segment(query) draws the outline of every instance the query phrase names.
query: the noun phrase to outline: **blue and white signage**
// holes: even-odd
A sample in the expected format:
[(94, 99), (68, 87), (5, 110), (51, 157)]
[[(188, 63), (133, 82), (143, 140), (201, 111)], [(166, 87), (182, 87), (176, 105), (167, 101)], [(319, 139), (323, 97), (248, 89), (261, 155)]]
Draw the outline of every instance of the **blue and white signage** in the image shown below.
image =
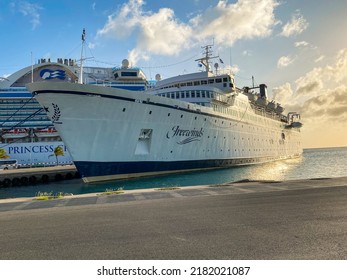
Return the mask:
[(44, 69), (40, 71), (40, 75), (42, 79), (47, 80), (57, 79), (64, 80), (66, 76), (66, 74), (64, 70), (56, 70)]

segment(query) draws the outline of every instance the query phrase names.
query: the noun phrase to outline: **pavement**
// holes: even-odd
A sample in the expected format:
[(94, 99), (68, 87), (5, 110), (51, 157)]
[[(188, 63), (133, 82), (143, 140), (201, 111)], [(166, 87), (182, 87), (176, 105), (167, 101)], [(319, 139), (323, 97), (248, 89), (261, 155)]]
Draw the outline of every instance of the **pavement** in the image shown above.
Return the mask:
[(73, 196), (60, 199), (41, 201), (30, 198), (6, 199), (0, 200), (0, 259), (65, 259), (123, 259), (130, 260), (161, 259), (165, 260), (196, 259), (245, 259), (252, 260), (303, 259), (318, 260), (322, 259), (347, 260), (347, 177), (277, 182), (278, 181), (244, 181), (217, 185), (126, 191), (121, 194), (107, 195), (103, 193)]

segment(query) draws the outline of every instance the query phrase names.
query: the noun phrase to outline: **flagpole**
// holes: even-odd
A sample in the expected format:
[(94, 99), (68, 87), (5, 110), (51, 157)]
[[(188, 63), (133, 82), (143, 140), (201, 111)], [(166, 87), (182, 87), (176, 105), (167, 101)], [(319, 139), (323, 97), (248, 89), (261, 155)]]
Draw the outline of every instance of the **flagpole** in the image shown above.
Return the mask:
[(33, 83), (34, 78), (33, 77), (33, 59), (32, 50), (31, 53), (31, 82)]
[(83, 29), (82, 38), (82, 42), (81, 55), (80, 70), (79, 83), (82, 84), (83, 84), (83, 50), (85, 42), (85, 29)]

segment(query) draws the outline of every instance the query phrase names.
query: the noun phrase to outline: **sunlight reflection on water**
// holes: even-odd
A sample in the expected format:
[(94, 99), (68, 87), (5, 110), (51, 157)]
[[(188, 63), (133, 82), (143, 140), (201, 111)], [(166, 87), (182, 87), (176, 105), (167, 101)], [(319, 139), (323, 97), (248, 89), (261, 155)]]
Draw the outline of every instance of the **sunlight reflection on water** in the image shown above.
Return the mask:
[(124, 181), (103, 182), (92, 184), (85, 184), (80, 180), (74, 180), (59, 182), (53, 182), (43, 185), (6, 188), (0, 188), (0, 198), (17, 197), (27, 197), (34, 196), (38, 191), (45, 192), (62, 192), (78, 194), (97, 192), (102, 192), (109, 188), (117, 189), (122, 186), (125, 190), (136, 189), (157, 188), (167, 186), (186, 186), (218, 184), (237, 181), (246, 179), (253, 180), (272, 180), (279, 181), (295, 179), (323, 178), (330, 177), (338, 177), (347, 176), (347, 148), (328, 148), (324, 149), (307, 149), (301, 158), (272, 162), (263, 164), (198, 172), (186, 173), (148, 178), (136, 179)]

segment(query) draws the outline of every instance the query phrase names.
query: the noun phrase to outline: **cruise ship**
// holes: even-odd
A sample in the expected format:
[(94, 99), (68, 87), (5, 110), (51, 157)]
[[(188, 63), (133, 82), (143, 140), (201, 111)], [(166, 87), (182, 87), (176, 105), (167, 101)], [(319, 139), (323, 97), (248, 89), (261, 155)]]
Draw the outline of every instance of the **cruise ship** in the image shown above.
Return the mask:
[[(17, 160), (19, 166), (46, 166), (60, 164), (72, 164), (73, 162), (67, 147), (62, 140), (52, 121), (47, 116), (47, 109), (42, 107), (27, 89), (25, 85), (32, 82), (38, 82), (42, 81), (46, 83), (59, 81), (64, 82), (73, 83), (77, 82), (80, 77), (81, 67), (72, 59), (65, 59), (59, 58), (55, 63), (48, 59), (39, 59), (38, 63), (20, 70), (7, 77), (0, 77), (0, 147), (3, 157), (9, 159)], [(83, 83), (95, 85), (120, 88), (126, 88), (135, 91), (144, 91), (148, 83), (145, 78), (144, 74), (140, 69), (127, 67), (127, 73), (125, 73), (123, 67), (127, 62), (126, 60), (121, 67), (106, 68), (100, 67), (83, 67)], [(60, 155), (57, 163), (57, 158), (54, 154), (54, 149), (59, 146), (63, 147), (64, 155)], [(129, 75), (125, 78), (121, 76), (122, 72)]]
[(204, 46), (202, 58), (196, 60), (205, 70), (161, 80), (160, 74), (156, 75), (156, 85), (143, 91), (137, 91), (113, 88), (106, 84), (102, 86), (82, 83), (60, 82), (36, 82), (26, 85), (29, 90), (45, 110), (65, 143), (77, 168), (85, 182), (92, 182), (173, 173), (255, 164), (301, 156), (302, 150), (300, 134), (301, 124), (299, 114), (294, 112), (283, 115), (284, 107), (267, 97), (267, 87), (264, 83), (256, 87), (236, 88), (234, 75), (229, 71), (225, 71), (219, 67), (218, 63), (213, 63), (212, 46)]

